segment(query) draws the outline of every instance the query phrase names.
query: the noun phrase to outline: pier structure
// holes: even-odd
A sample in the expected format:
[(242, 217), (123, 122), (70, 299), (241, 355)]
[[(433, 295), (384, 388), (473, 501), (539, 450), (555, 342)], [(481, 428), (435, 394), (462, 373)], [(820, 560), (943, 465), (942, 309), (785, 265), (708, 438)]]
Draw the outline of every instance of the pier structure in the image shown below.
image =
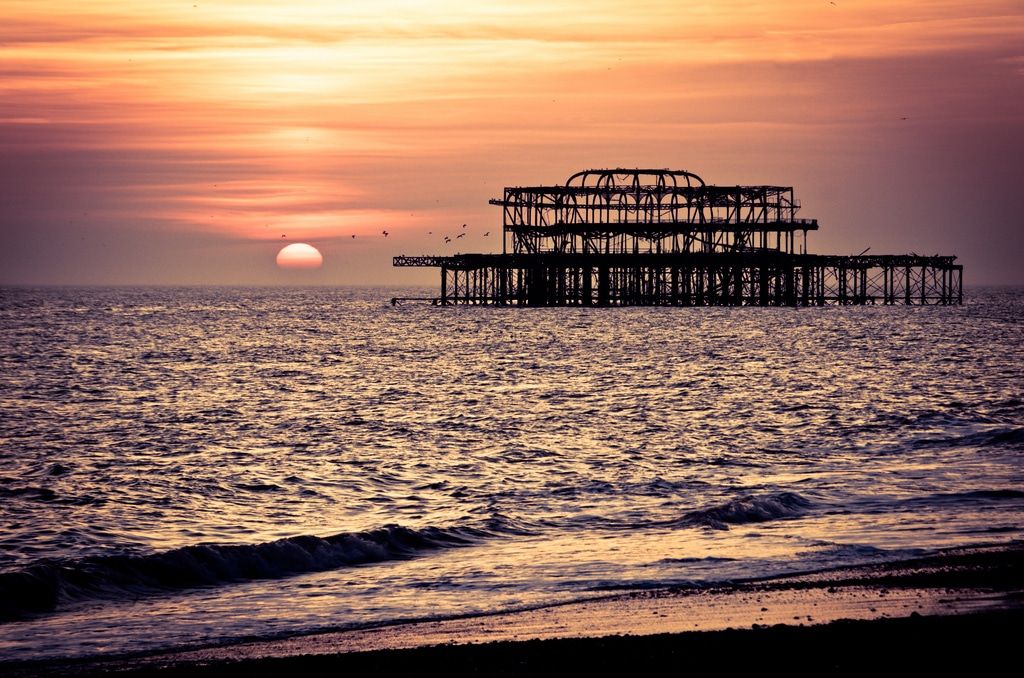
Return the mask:
[(503, 210), (502, 253), (394, 257), (394, 266), (431, 266), (441, 270), (440, 295), (430, 300), (438, 305), (593, 306), (659, 305), (686, 306), (793, 306), (865, 304), (962, 304), (962, 267), (953, 256), (885, 255), (821, 255), (807, 252), (808, 232), (819, 230), (817, 220), (796, 218), (800, 205), (789, 186), (713, 186), (691, 172), (654, 169), (585, 170), (570, 177), (564, 186), (506, 187), (502, 198), (489, 201)]

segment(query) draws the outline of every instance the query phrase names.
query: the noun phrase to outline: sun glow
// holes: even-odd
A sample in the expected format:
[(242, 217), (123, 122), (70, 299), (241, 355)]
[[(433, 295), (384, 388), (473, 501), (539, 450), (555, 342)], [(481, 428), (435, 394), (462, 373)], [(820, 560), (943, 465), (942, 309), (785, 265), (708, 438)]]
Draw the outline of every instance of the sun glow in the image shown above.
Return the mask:
[[(999, 149), (1020, 136), (1020, 42), (1024, 21), (1019, 0), (866, 0), (862, 2), (718, 0), (639, 0), (626, 6), (615, 0), (425, 1), (403, 0), (286, 3), (281, 0), (94, 0), (90, 2), (0, 0), (0, 179), (18, 199), (3, 204), (2, 222), (23, 224), (20, 240), (58, 225), (74, 243), (84, 229), (108, 229), (142, 239), (158, 234), (191, 249), (197, 235), (230, 244), (239, 272), (252, 271), (251, 260), (290, 241), (317, 241), (332, 258), (360, 252), (343, 267), (347, 273), (390, 270), (389, 256), (416, 251), (451, 253), (468, 242), (445, 244), (441, 238), (449, 224), (480, 225), (481, 235), (501, 219), (487, 200), (520, 181), (554, 182), (583, 166), (700, 166), (709, 181), (755, 183), (769, 177), (799, 185), (840, 205), (839, 185), (856, 201), (864, 190), (848, 177), (871, 178), (865, 169), (900, 157), (929, 169), (928, 187), (944, 183), (929, 159), (939, 139), (975, 139), (962, 153), (988, 146)], [(125, 276), (147, 270), (118, 255)], [(950, 136), (957, 125), (978, 132)], [(956, 176), (962, 163), (947, 152)], [(807, 169), (828, 166), (829, 177)], [(10, 251), (8, 262), (28, 261)]]
[(323, 262), (323, 257), (319, 251), (314, 247), (305, 243), (293, 243), (281, 249), (277, 255), (276, 260), (277, 266), (284, 269), (316, 269), (321, 267)]

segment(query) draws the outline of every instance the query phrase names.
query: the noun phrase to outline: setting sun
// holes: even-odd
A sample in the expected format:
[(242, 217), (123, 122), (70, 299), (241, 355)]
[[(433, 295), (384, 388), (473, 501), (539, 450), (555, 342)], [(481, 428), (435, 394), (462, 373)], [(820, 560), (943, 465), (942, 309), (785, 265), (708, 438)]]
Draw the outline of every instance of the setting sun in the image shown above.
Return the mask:
[(294, 243), (282, 248), (277, 255), (276, 262), (278, 267), (288, 269), (315, 269), (321, 267), (323, 260), (322, 254), (314, 247), (305, 243)]

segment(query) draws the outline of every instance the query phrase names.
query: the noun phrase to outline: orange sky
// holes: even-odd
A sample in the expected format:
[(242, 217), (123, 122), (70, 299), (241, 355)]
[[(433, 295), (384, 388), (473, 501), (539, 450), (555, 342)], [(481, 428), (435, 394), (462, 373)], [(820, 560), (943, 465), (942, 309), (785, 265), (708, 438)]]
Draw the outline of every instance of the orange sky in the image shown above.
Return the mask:
[[(326, 264), (303, 282), (366, 284), (432, 282), (436, 273), (390, 269), (391, 255), (498, 249), (498, 211), (485, 203), (506, 185), (556, 183), (582, 167), (646, 166), (690, 169), (712, 183), (793, 184), (808, 216), (822, 221), (811, 251), (957, 253), (967, 266), (966, 282), (1023, 282), (1024, 225), (1016, 202), (1024, 140), (1024, 9), (1017, 1), (941, 1), (626, 2), (546, 0), (542, 2), (351, 2), (155, 1), (0, 2), (0, 283), (267, 283), (295, 281), (273, 265), (277, 250), (284, 242), (307, 241), (324, 251)], [(440, 237), (463, 222), (471, 223), (470, 237), (448, 246)]]

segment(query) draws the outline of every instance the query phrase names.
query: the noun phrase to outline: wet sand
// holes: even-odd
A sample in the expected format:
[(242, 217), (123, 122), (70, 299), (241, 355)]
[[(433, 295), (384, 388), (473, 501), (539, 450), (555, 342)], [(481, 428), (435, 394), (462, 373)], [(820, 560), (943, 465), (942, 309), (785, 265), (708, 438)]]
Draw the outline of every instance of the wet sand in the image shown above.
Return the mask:
[(1013, 658), (1024, 623), (1024, 547), (1014, 545), (949, 551), (936, 556), (911, 561), (744, 582), (711, 589), (664, 589), (626, 593), (584, 601), (509, 613), (408, 623), (95, 661), (53, 662), (0, 666), (12, 675), (85, 675), (115, 671), (123, 675), (319, 675), (349, 673), (356, 675), (421, 675), (431, 667), (450, 675), (515, 675), (572, 674), (613, 675), (644, 670), (680, 673), (699, 668), (794, 669), (832, 673), (869, 670), (981, 669)]

